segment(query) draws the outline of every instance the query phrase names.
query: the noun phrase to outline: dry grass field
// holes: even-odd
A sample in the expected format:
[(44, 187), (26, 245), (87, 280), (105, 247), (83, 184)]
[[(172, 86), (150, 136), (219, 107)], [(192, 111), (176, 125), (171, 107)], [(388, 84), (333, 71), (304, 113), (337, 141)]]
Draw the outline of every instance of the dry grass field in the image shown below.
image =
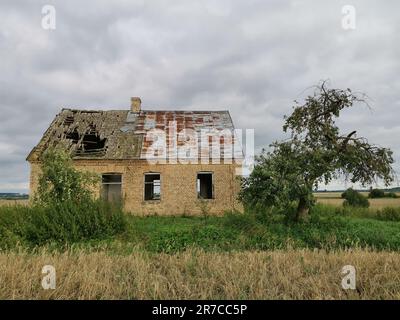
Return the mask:
[[(341, 206), (343, 202), (340, 192), (324, 192), (322, 193), (316, 193), (314, 194), (316, 198), (318, 203), (326, 204), (331, 205), (337, 206)], [(399, 197), (395, 199), (391, 198), (369, 199), (370, 203), (370, 207), (374, 209), (381, 209), (385, 207), (400, 207), (400, 197), (400, 193), (396, 193)], [(0, 200), (0, 206), (5, 205), (28, 205), (29, 200)], [(362, 195), (368, 196), (368, 192), (363, 192)]]
[[(353, 251), (341, 251), (328, 253), (323, 251), (297, 250), (263, 252), (207, 253), (203, 251), (191, 250), (172, 255), (162, 254), (154, 254), (138, 251), (130, 255), (110, 255), (104, 252), (80, 253), (69, 252), (54, 254), (44, 252), (34, 255), (23, 253), (0, 253), (0, 299), (400, 299), (400, 253), (376, 252), (357, 249)], [(356, 267), (356, 290), (344, 290), (341, 286), (341, 267), (351, 264)], [(44, 290), (41, 286), (42, 266), (52, 264), (56, 269), (56, 290)]]
[(8, 200), (0, 199), (0, 206), (9, 205), (28, 205), (29, 201), (28, 199)]
[[(0, 251), (0, 299), (400, 299), (400, 252), (389, 251), (399, 247), (398, 222), (346, 217), (348, 223), (339, 224), (345, 229), (332, 237), (339, 244), (330, 251), (293, 248), (293, 242), (289, 241), (286, 250), (274, 246), (289, 239), (312, 248), (319, 244), (332, 244), (330, 238), (336, 226), (327, 224), (307, 225), (308, 231), (292, 226), (286, 230), (283, 225), (268, 225), (267, 232), (261, 232), (265, 226), (246, 219), (242, 215), (215, 219), (209, 218), (206, 225), (203, 220), (182, 217), (170, 218), (152, 217), (146, 218), (130, 217), (129, 230), (124, 236), (113, 238), (111, 243), (90, 243), (85, 247), (74, 246), (73, 250), (51, 252), (43, 247), (32, 251), (16, 247), (11, 251)], [(341, 270), (344, 265), (353, 265), (356, 269), (356, 290), (344, 290), (341, 286), (342, 275)], [(41, 272), (44, 265), (53, 265), (56, 271), (56, 290), (44, 290), (40, 284), (44, 276)], [(340, 206), (342, 202), (339, 193), (317, 193), (318, 202)], [(370, 199), (372, 209), (390, 206), (400, 206), (400, 199)], [(218, 243), (220, 250), (190, 249), (189, 243), (207, 248)], [(27, 204), (27, 200), (0, 201), (0, 205)], [(338, 249), (342, 242), (358, 248), (349, 250)], [(254, 244), (264, 243), (272, 246), (260, 251)], [(168, 253), (160, 253), (159, 248), (172, 250)], [(371, 246), (382, 251), (366, 250)], [(248, 246), (239, 246), (246, 241)], [(230, 242), (232, 247), (223, 246)], [(391, 246), (381, 246), (387, 242)], [(346, 241), (350, 237), (354, 242)]]
[[(341, 206), (343, 204), (343, 200), (340, 192), (325, 192), (321, 193), (316, 193), (314, 194), (316, 198), (318, 203), (337, 206)], [(400, 207), (400, 197), (398, 198), (384, 198), (372, 199), (368, 199), (370, 203), (370, 207), (373, 209), (381, 209), (385, 207)], [(362, 192), (363, 196), (368, 196), (368, 192)], [(400, 192), (396, 194), (400, 196)]]
[[(325, 192), (323, 193), (316, 193), (314, 194), (316, 198), (319, 203), (337, 206), (341, 206), (343, 202), (340, 192)], [(381, 209), (385, 207), (400, 207), (400, 192), (396, 194), (399, 195), (399, 198), (394, 199), (392, 198), (369, 199), (370, 203), (370, 207), (374, 209)], [(29, 200), (0, 200), (0, 206), (5, 205), (28, 205)], [(366, 192), (363, 193), (366, 197), (369, 194)]]

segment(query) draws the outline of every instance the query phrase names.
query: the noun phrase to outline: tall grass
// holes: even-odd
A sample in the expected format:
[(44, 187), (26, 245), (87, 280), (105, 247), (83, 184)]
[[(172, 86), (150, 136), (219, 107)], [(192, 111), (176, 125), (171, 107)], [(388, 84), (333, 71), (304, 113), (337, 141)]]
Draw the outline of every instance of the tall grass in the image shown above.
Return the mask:
[(78, 243), (82, 247), (90, 249), (103, 244), (112, 252), (120, 253), (131, 252), (134, 247), (139, 246), (149, 252), (162, 253), (174, 253), (195, 247), (208, 251), (271, 250), (293, 248), (316, 248), (328, 250), (345, 249), (357, 247), (368, 247), (380, 250), (400, 250), (400, 222), (395, 208), (377, 212), (366, 208), (340, 208), (318, 205), (313, 208), (310, 221), (306, 223), (295, 223), (285, 218), (287, 214), (254, 214), (226, 213), (223, 217), (209, 216), (205, 224), (203, 217), (165, 216), (156, 216), (142, 217), (125, 215), (120, 209), (101, 202), (93, 202), (77, 206), (67, 203), (45, 207), (0, 207), (0, 248), (11, 249), (20, 244), (29, 248), (51, 244), (57, 249)]
[(323, 216), (339, 216), (355, 218), (361, 218), (376, 219), (384, 221), (400, 221), (400, 207), (385, 207), (381, 209), (377, 209), (358, 207), (338, 207), (329, 205), (317, 204), (312, 210), (314, 215)]
[(233, 213), (228, 213), (221, 217), (209, 217), (206, 225), (201, 217), (138, 217), (132, 216), (128, 218), (128, 231), (121, 237), (124, 249), (116, 248), (125, 251), (134, 244), (138, 244), (147, 251), (156, 252), (173, 253), (194, 247), (201, 248), (208, 251), (268, 250), (295, 248), (316, 248), (329, 250), (344, 249), (359, 247), (370, 247), (379, 250), (400, 250), (400, 222), (381, 220), (367, 210), (368, 216), (364, 218), (361, 210), (354, 217), (346, 211), (339, 211), (333, 207), (318, 206), (313, 209), (311, 220), (307, 223), (293, 223), (286, 219), (284, 214), (267, 217), (260, 215)]
[(6, 206), (0, 207), (0, 248), (9, 249), (19, 244), (25, 245), (31, 247), (52, 243), (59, 245), (66, 245), (77, 242), (110, 237), (122, 232), (126, 229), (126, 217), (120, 208), (99, 200), (95, 200), (78, 203), (68, 202), (57, 203), (53, 203), (47, 206)]

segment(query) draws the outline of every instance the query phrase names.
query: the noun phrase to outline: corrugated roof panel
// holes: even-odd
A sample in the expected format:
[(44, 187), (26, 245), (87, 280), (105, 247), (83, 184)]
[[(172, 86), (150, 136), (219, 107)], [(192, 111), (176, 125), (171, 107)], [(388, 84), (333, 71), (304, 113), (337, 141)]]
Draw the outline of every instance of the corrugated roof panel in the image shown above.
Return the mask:
[[(53, 122), (41, 141), (33, 151), (40, 154), (53, 141), (60, 142), (58, 137), (65, 137), (67, 132), (76, 130), (82, 136), (93, 124), (99, 135), (107, 140), (104, 151), (104, 155), (98, 158), (111, 159), (131, 159), (144, 158), (146, 153), (154, 142), (146, 136), (151, 130), (156, 129), (165, 131), (167, 149), (173, 146), (184, 146), (182, 141), (178, 143), (177, 138), (172, 136), (173, 130), (176, 134), (186, 129), (195, 130), (197, 134), (197, 140), (200, 141), (201, 137), (200, 131), (205, 130), (209, 136), (213, 132), (218, 135), (223, 130), (233, 131), (234, 127), (228, 111), (164, 111), (142, 110), (139, 114), (128, 111), (92, 111), (63, 109)], [(223, 154), (225, 139), (217, 137), (221, 148)], [(198, 145), (198, 151), (210, 151), (210, 147)], [(186, 151), (177, 151), (180, 155)], [(80, 158), (84, 158), (85, 154), (80, 154)], [(237, 140), (233, 136), (232, 143)], [(210, 144), (212, 139), (209, 137)]]

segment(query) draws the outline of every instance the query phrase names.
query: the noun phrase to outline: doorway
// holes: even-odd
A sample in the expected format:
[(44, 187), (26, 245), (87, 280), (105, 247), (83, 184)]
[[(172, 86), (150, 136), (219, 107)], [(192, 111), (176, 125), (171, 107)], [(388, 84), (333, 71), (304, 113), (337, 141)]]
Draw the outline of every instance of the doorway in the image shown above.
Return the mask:
[(120, 174), (111, 173), (107, 173), (102, 175), (102, 199), (109, 202), (117, 203), (121, 203), (122, 199), (122, 175)]

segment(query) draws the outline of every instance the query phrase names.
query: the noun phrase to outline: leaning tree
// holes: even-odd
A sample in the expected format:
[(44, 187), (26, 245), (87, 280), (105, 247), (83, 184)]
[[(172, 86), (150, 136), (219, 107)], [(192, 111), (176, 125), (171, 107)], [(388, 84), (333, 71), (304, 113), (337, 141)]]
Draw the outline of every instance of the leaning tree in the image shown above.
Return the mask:
[(315, 87), (313, 95), (307, 97), (302, 105), (296, 101), (291, 115), (284, 117), (285, 122), (283, 128), (284, 132), (290, 133), (290, 138), (286, 140), (272, 143), (270, 152), (263, 151), (260, 156), (256, 157), (256, 163), (253, 171), (249, 177), (243, 179), (242, 189), (239, 196), (246, 207), (257, 208), (275, 207), (286, 209), (295, 203), (297, 207), (295, 220), (300, 221), (308, 218), (310, 209), (314, 203), (312, 190), (322, 183), (328, 183), (333, 179), (344, 177), (352, 182), (358, 182), (365, 186), (381, 179), (387, 186), (394, 179), (392, 151), (369, 143), (366, 138), (358, 136), (355, 130), (345, 134), (341, 133), (335, 121), (339, 116), (341, 111), (354, 106), (359, 102), (366, 103), (362, 95), (356, 94), (349, 89), (342, 90), (328, 88), (325, 82)]

